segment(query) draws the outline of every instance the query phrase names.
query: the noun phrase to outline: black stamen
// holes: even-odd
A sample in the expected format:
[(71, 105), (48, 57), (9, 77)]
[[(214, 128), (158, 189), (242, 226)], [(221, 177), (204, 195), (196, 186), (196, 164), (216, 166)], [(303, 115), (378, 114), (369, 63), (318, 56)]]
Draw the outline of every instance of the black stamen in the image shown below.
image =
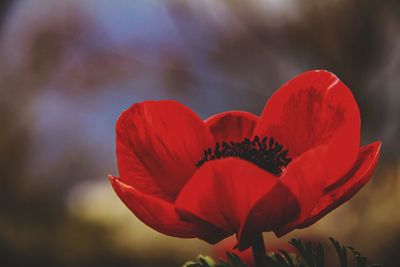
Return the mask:
[(279, 176), (283, 171), (286, 166), (290, 163), (291, 159), (287, 157), (288, 153), (288, 150), (283, 150), (283, 146), (276, 141), (273, 137), (268, 137), (266, 136), (261, 140), (259, 136), (255, 136), (253, 140), (246, 138), (241, 142), (222, 142), (222, 144), (217, 142), (214, 149), (210, 148), (206, 149), (202, 158), (196, 163), (196, 167), (199, 168), (205, 163), (212, 160), (229, 157), (236, 157), (247, 160), (272, 173)]

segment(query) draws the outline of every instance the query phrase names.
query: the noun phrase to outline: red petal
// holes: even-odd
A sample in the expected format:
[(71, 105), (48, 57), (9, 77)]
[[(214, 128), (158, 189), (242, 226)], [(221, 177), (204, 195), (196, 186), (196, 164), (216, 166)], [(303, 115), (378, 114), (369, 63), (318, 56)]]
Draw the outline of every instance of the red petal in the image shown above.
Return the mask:
[[(120, 180), (125, 183), (134, 187), (141, 192), (162, 198), (171, 202), (174, 200), (164, 192), (150, 175), (147, 170), (143, 164), (136, 156), (131, 146), (130, 145), (129, 132), (124, 130), (119, 130), (117, 127), (117, 137), (118, 137), (116, 145), (117, 149), (118, 164), (119, 172), (121, 176)], [(126, 115), (123, 113), (120, 118)]]
[(292, 193), (286, 186), (279, 182), (275, 186), (273, 190), (271, 190), (262, 196), (248, 211), (248, 213), (243, 221), (238, 233), (238, 242), (236, 246), (240, 251), (244, 250), (251, 246), (252, 241), (254, 240), (255, 236), (263, 232), (272, 231), (289, 222), (297, 217), (300, 211), (300, 206), (298, 200), (294, 197)]
[(350, 90), (332, 73), (325, 71), (309, 71), (298, 76), (281, 87), (268, 101), (257, 126), (254, 134), (272, 136), (289, 149), (289, 156), (294, 158), (315, 147), (326, 144), (326, 152), (317, 159), (326, 166), (328, 173), (326, 180), (328, 185), (334, 183), (349, 170), (357, 158), (360, 139), (360, 118), (358, 106)]
[(252, 137), (255, 127), (258, 121), (258, 117), (252, 113), (240, 111), (230, 111), (228, 112), (220, 113), (210, 117), (205, 121), (206, 125), (210, 128), (216, 142), (227, 142), (232, 141), (237, 142), (242, 141), (245, 137), (249, 138)]
[(197, 231), (196, 227), (189, 223), (181, 221), (175, 211), (173, 204), (153, 196), (145, 194), (124, 183), (117, 178), (112, 176), (109, 176), (110, 181), (116, 193), (125, 204), (140, 220), (152, 228), (162, 233), (169, 235), (180, 237), (195, 237)]
[[(279, 204), (275, 208), (282, 208), (286, 214), (282, 215), (283, 220), (272, 228), (264, 227), (261, 231), (268, 231), (273, 230), (279, 237), (292, 229), (292, 225), (304, 220), (310, 213), (322, 195), (324, 187), (324, 180), (320, 178), (326, 176), (326, 170), (323, 165), (314, 163), (324, 149), (323, 146), (308, 151), (297, 158), (287, 167), (278, 179), (279, 190), (277, 194), (280, 196)], [(271, 219), (266, 217), (264, 209), (268, 209), (271, 204), (276, 205), (276, 202), (271, 202), (271, 197), (266, 195), (259, 200), (257, 204), (253, 206), (246, 218), (246, 222), (243, 226), (239, 233), (239, 245), (246, 248), (248, 240), (241, 240), (241, 236), (247, 236), (249, 232), (254, 232), (253, 225), (261, 224), (268, 227), (267, 221)]]
[(327, 192), (320, 200), (306, 221), (301, 224), (300, 228), (306, 227), (314, 223), (334, 209), (350, 199), (369, 181), (377, 165), (381, 142), (375, 142), (361, 148), (357, 161), (353, 167), (345, 177), (346, 182)]
[(205, 149), (215, 144), (211, 132), (201, 119), (187, 107), (175, 101), (147, 101), (134, 105), (122, 113), (117, 123), (117, 154), (120, 176), (129, 184), (145, 192), (158, 192), (162, 190), (167, 199), (173, 200), (186, 182), (196, 170), (195, 164), (201, 157)]
[(225, 233), (218, 232), (210, 226), (207, 229), (207, 225), (195, 225), (181, 220), (177, 214), (174, 205), (166, 201), (151, 195), (145, 194), (124, 183), (117, 178), (112, 176), (109, 176), (110, 181), (116, 193), (124, 203), (140, 220), (150, 227), (164, 234), (177, 237), (199, 237), (209, 242), (215, 242), (215, 238), (219, 238), (220, 235)]
[[(219, 228), (230, 234), (237, 233), (245, 221), (246, 217), (251, 209), (258, 201), (262, 197), (266, 195), (269, 201), (263, 211), (263, 216), (269, 218), (268, 220), (256, 221), (252, 225), (253, 231), (249, 234), (260, 233), (262, 229), (271, 228), (281, 224), (288, 214), (292, 207), (287, 206), (287, 197), (285, 190), (277, 186), (278, 178), (249, 162), (235, 158), (228, 158), (209, 162), (196, 172), (180, 193), (176, 201), (176, 207), (187, 214), (190, 214)], [(248, 240), (252, 240), (253, 236), (245, 236), (244, 239)], [(188, 219), (193, 219), (193, 217), (185, 217)]]

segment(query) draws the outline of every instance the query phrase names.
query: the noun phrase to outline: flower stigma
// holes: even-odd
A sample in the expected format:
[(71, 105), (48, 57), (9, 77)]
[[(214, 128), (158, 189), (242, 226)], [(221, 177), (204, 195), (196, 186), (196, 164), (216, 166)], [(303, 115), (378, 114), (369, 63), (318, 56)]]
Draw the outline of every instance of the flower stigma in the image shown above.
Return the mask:
[(291, 158), (287, 157), (288, 153), (288, 150), (283, 150), (283, 146), (276, 141), (273, 137), (268, 137), (266, 136), (261, 140), (259, 136), (255, 136), (252, 141), (248, 138), (246, 138), (241, 142), (222, 142), (221, 145), (218, 141), (214, 148), (209, 148), (205, 150), (201, 159), (196, 163), (196, 167), (199, 168), (208, 161), (230, 157), (237, 157), (246, 160), (255, 164), (259, 167), (277, 176), (281, 175), (286, 166), (291, 162)]

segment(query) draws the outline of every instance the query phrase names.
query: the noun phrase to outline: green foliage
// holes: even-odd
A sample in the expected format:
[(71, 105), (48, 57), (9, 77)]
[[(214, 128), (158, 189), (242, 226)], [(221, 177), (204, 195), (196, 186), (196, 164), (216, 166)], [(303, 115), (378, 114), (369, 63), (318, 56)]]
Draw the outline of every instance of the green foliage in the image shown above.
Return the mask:
[[(289, 243), (294, 247), (295, 247), (298, 253), (290, 253), (285, 250), (279, 250), (279, 252), (269, 253), (265, 256), (265, 267), (325, 267), (325, 250), (321, 243), (314, 245), (310, 242), (303, 243), (300, 239), (292, 239)], [(353, 267), (382, 267), (379, 264), (367, 265), (367, 258), (361, 254), (358, 250), (352, 247), (347, 247), (341, 244), (336, 240), (332, 238), (329, 238), (338, 255), (338, 262), (340, 263), (339, 267), (350, 267), (348, 259), (348, 251), (350, 251), (355, 259), (355, 266), (350, 266)], [(210, 257), (201, 255), (197, 257), (197, 262), (188, 262), (183, 265), (183, 267), (246, 267), (247, 265), (234, 253), (227, 252), (227, 261), (221, 260), (221, 259), (217, 262), (211, 259)]]
[(225, 261), (221, 259), (217, 262), (216, 262), (209, 257), (207, 256), (199, 255), (197, 258), (197, 262), (193, 262), (191, 261), (187, 262), (182, 266), (185, 267), (245, 267), (247, 266), (237, 255), (233, 253), (227, 252), (227, 256), (228, 262)]

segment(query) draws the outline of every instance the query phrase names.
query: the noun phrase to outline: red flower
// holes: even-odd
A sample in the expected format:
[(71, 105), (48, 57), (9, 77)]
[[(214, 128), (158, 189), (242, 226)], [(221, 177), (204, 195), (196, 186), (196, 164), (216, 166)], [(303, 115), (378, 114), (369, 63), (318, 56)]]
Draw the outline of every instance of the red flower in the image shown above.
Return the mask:
[(296, 228), (301, 228), (311, 225), (326, 214), (351, 198), (370, 178), (376, 166), (381, 142), (375, 142), (360, 148), (360, 118), (358, 106), (350, 90), (333, 74), (326, 71), (309, 71), (295, 78), (284, 85), (271, 97), (260, 117), (243, 111), (231, 111), (215, 115), (203, 121), (187, 107), (175, 101), (148, 101), (134, 105), (122, 113), (117, 123), (117, 155), (120, 178), (110, 176), (110, 180), (117, 194), (130, 210), (147, 225), (164, 234), (180, 237), (197, 237), (213, 244), (232, 234), (237, 234), (239, 250), (250, 246), (254, 237), (263, 231), (274, 231), (277, 236), (281, 236)]

